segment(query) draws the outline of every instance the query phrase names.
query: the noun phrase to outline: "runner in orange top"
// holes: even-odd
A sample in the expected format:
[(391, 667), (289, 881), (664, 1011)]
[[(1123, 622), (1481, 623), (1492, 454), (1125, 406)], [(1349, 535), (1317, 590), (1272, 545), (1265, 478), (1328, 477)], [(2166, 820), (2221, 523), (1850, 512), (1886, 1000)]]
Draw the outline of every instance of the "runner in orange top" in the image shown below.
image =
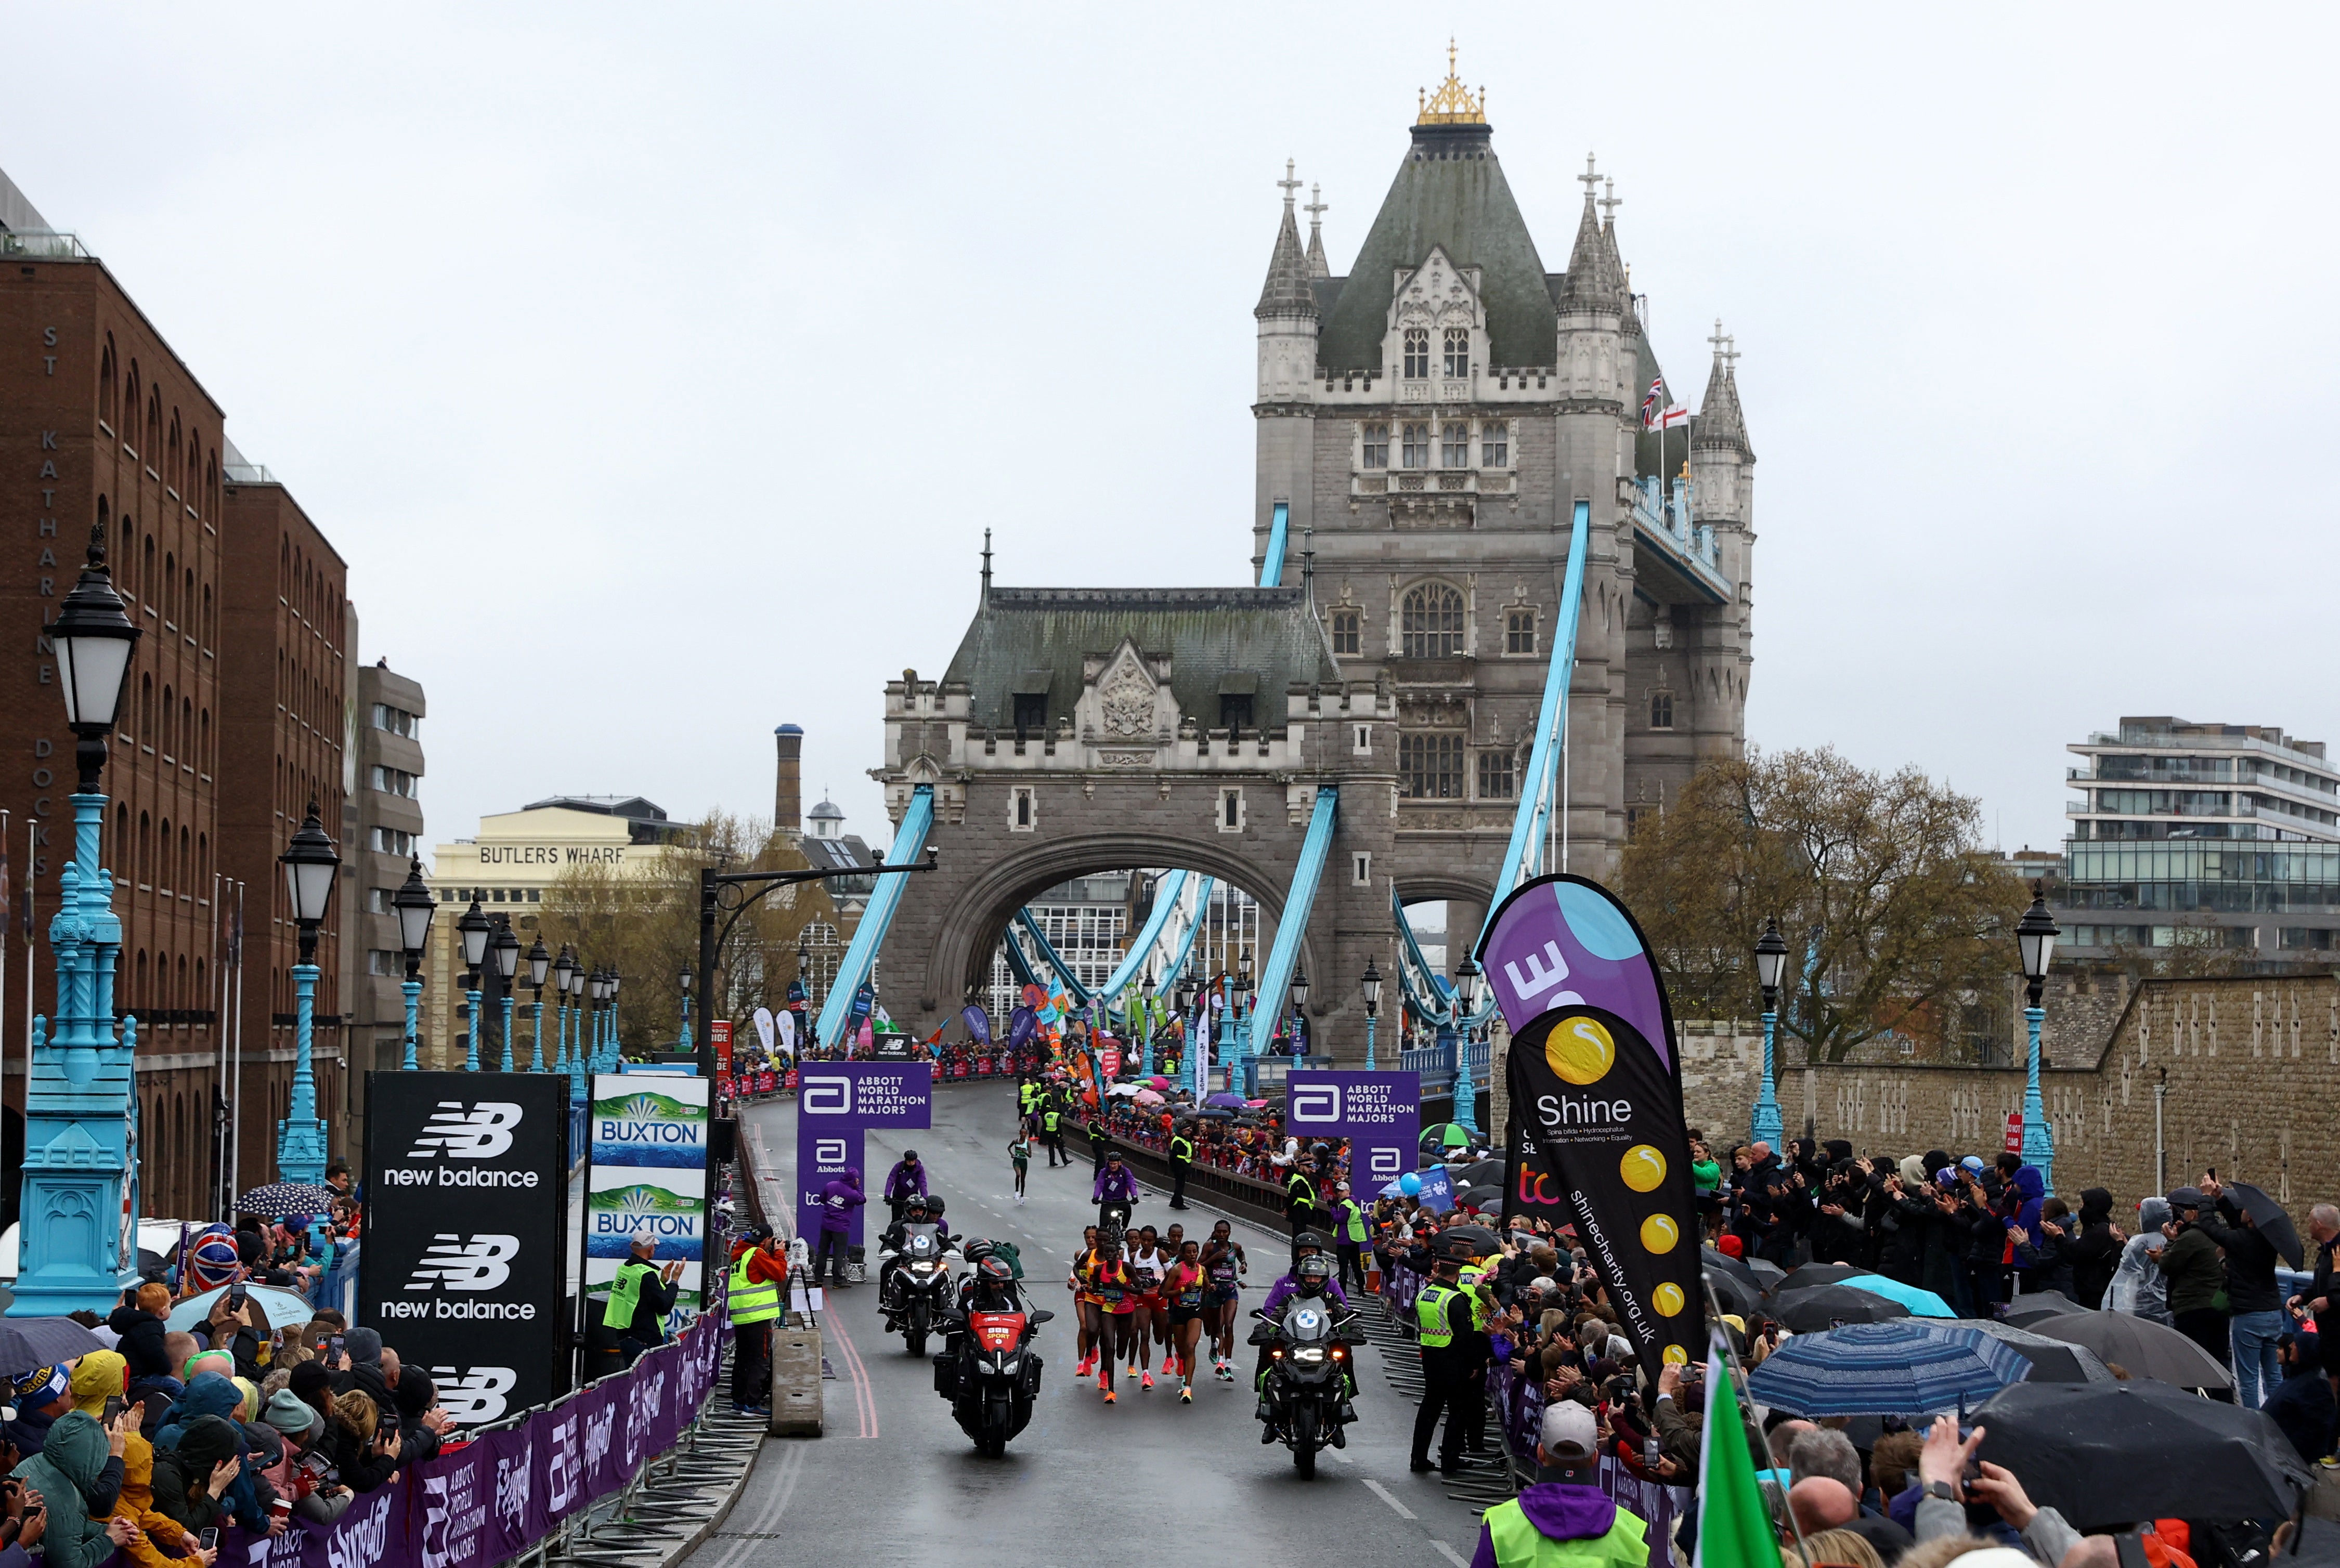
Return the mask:
[(1101, 1360), (1099, 1384), (1106, 1404), (1115, 1403), (1114, 1368), (1116, 1359), (1131, 1354), (1132, 1325), (1136, 1307), (1136, 1285), (1124, 1258), (1121, 1233), (1103, 1232), (1080, 1275), (1086, 1294), (1096, 1298), (1083, 1309), (1094, 1325), (1095, 1343)]
[(1173, 1355), (1184, 1379), (1180, 1393), (1181, 1404), (1191, 1404), (1195, 1355), (1203, 1329), (1204, 1303), (1210, 1278), (1200, 1264), (1199, 1243), (1186, 1239), (1178, 1245), (1175, 1260), (1165, 1275), (1163, 1294), (1166, 1302)]

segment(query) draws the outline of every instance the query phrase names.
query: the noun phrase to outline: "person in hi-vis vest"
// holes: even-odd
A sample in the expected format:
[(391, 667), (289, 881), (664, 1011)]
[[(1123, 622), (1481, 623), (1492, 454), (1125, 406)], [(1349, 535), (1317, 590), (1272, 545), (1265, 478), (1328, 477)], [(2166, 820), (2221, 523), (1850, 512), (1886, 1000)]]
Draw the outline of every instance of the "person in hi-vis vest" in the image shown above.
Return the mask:
[(684, 1265), (677, 1259), (661, 1266), (654, 1263), (657, 1243), (654, 1235), (644, 1230), (633, 1236), (628, 1258), (620, 1266), (611, 1286), (602, 1325), (615, 1335), (622, 1366), (630, 1366), (645, 1351), (665, 1341), (665, 1321), (674, 1306), (677, 1283)]
[(754, 1226), (735, 1244), (728, 1285), (728, 1313), (734, 1329), (733, 1398), (736, 1410), (742, 1414), (768, 1414), (769, 1337), (773, 1322), (781, 1316), (788, 1265), (768, 1226)]

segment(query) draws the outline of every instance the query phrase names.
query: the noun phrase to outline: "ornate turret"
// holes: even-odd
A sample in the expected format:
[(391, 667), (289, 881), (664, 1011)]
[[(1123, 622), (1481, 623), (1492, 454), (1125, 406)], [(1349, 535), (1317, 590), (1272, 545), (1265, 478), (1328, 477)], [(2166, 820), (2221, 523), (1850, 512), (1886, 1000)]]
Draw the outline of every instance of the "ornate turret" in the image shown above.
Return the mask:
[(1750, 461), (1753, 457), (1746, 432), (1742, 410), (1735, 381), (1735, 362), (1739, 355), (1733, 338), (1722, 332), (1720, 319), (1716, 320), (1714, 336), (1710, 339), (1715, 352), (1708, 386), (1696, 421), (1692, 447), (1695, 452), (1717, 451), (1733, 452)]
[(1594, 188), (1600, 182), (1592, 154), (1587, 154), (1587, 174), (1576, 177), (1587, 187), (1579, 228), (1571, 253), (1559, 305), (1560, 314), (1620, 313), (1623, 311), (1624, 277), (1611, 232), (1603, 228), (1597, 208)]
[(1310, 282), (1312, 272), (1309, 257), (1303, 249), (1297, 231), (1293, 194), (1299, 183), (1292, 177), (1292, 162), (1288, 159), (1286, 178), (1278, 184), (1284, 187), (1284, 210), (1264, 285), (1254, 315), (1264, 322), (1274, 316), (1304, 316), (1312, 321), (1319, 314)]
[(1307, 252), (1310, 275), (1314, 278), (1326, 278), (1331, 275), (1321, 236), (1322, 215), (1329, 207), (1321, 201), (1321, 187), (1311, 184), (1312, 200), (1304, 209), (1312, 215)]

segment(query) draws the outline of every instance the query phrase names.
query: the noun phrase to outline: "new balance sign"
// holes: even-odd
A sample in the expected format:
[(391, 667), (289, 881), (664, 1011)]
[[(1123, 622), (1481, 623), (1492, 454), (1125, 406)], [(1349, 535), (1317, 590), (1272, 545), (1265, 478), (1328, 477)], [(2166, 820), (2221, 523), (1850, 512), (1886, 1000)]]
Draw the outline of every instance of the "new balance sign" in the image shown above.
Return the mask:
[(360, 1322), (382, 1331), (410, 1364), (431, 1366), (448, 1414), (461, 1424), (482, 1424), (567, 1392), (570, 1347), (565, 1297), (568, 1170), (568, 1082), (556, 1075), (385, 1072), (369, 1074), (364, 1233), (359, 1286)]

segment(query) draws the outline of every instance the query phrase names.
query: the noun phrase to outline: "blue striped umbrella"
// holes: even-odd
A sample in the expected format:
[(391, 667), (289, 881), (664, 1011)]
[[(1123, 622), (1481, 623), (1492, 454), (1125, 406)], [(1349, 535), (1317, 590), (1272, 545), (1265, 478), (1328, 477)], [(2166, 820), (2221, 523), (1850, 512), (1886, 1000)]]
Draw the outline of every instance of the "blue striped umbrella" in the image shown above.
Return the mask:
[(1924, 1415), (1965, 1409), (2023, 1378), (2029, 1365), (2012, 1346), (1971, 1329), (1905, 1319), (1851, 1325), (1787, 1339), (1748, 1379), (1750, 1399), (1807, 1417), (1872, 1414)]

